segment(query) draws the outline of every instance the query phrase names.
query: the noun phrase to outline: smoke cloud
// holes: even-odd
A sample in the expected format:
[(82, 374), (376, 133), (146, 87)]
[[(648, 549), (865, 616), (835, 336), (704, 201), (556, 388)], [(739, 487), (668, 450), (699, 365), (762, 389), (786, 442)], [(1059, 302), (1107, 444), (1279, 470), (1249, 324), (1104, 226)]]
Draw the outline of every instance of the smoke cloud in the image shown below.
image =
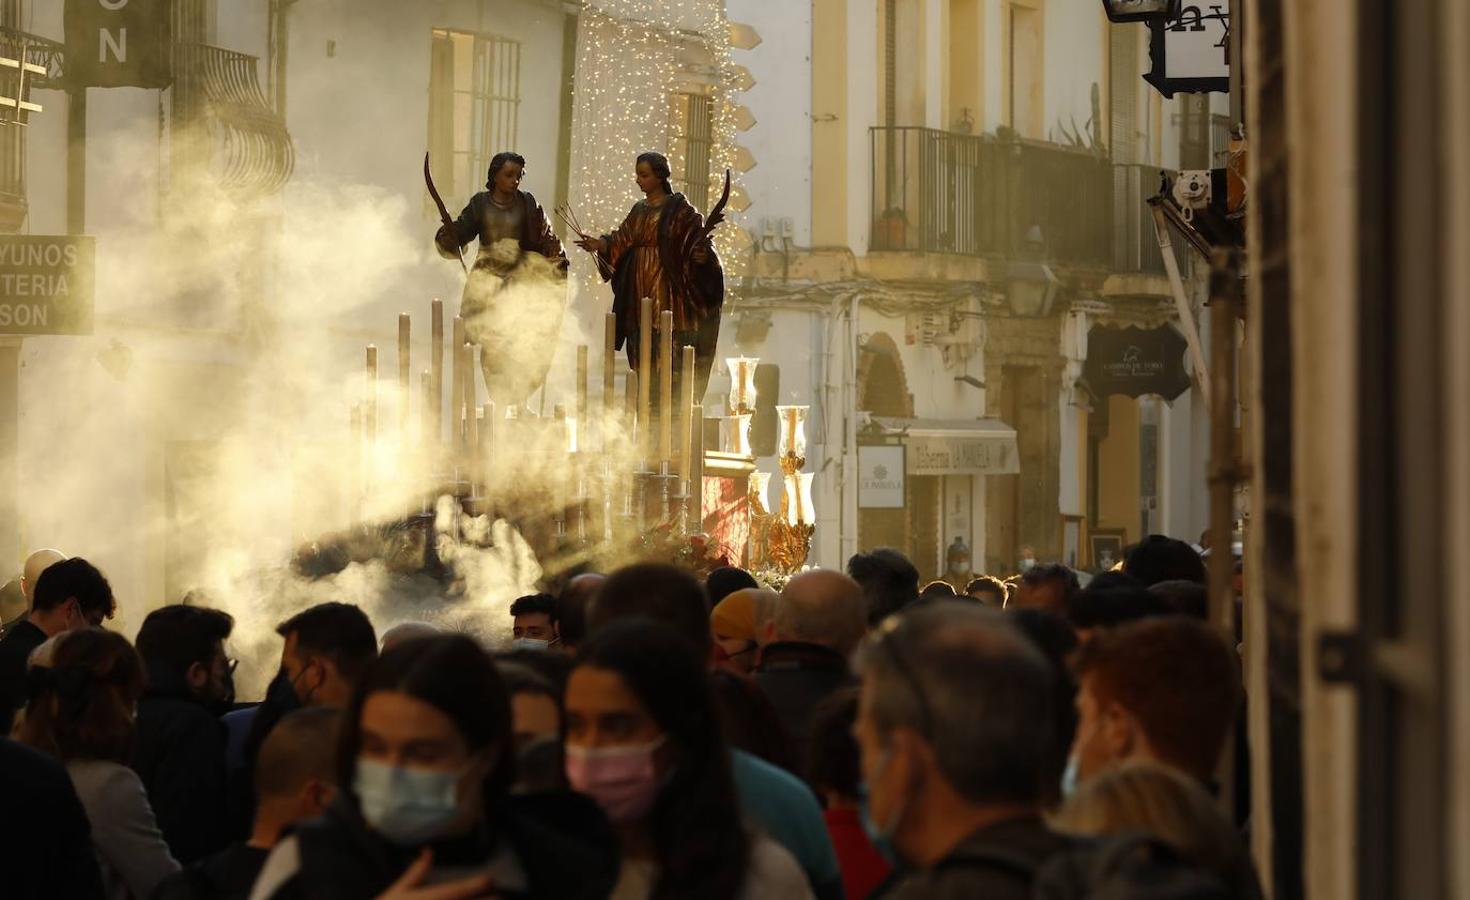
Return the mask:
[[(158, 217), (146, 216), (98, 239), (96, 328), (93, 337), (27, 339), (23, 355), (20, 479), (21, 538), (26, 547), (53, 546), (96, 562), (113, 582), (121, 613), (113, 626), (131, 636), (150, 609), (187, 598), (230, 611), (238, 623), (229, 650), (240, 658), (240, 696), (258, 696), (280, 659), (276, 624), (311, 603), (335, 600), (361, 604), (380, 633), (401, 620), (423, 620), (497, 642), (509, 637), (508, 603), (589, 554), (545, 537), (555, 532), (553, 512), (583, 495), (601, 472), (631, 469), (629, 444), (618, 426), (582, 478), (567, 464), (565, 427), (550, 421), (496, 419), (471, 466), (424, 431), (419, 375), (428, 365), (430, 299), (444, 296), (446, 344), (458, 305), (458, 267), (437, 259), (421, 211), (398, 194), (298, 171), (282, 197), (241, 201), (204, 178), (165, 195)], [(535, 260), (507, 286), (496, 322), (482, 323), (513, 371), (556, 353), (544, 408), (572, 407), (577, 316), (565, 316), (566, 280)], [(117, 171), (145, 176), (159, 155), (155, 135), (135, 134), (98, 146)], [(412, 365), (406, 419), (398, 386), (397, 313), (413, 315)], [(352, 426), (354, 406), (376, 396), (377, 439), (370, 443)], [(367, 343), (378, 346), (378, 380), (370, 391), (363, 370)], [(550, 561), (538, 560), (523, 530), (559, 548)], [(447, 497), (473, 485), (480, 501), (464, 506)], [(600, 385), (600, 335), (590, 353), (594, 384)], [(452, 354), (446, 351), (444, 404), (448, 402)]]

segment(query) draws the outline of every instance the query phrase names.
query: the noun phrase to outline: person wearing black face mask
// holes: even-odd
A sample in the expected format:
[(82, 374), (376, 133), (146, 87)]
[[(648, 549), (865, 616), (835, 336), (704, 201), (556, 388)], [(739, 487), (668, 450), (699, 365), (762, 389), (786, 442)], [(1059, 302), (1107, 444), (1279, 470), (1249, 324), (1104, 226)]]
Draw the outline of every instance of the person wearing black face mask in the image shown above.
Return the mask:
[(326, 602), (307, 608), (281, 623), (275, 630), (284, 640), (280, 670), (269, 686), (264, 701), (257, 706), (228, 714), (225, 720), (237, 734), (243, 734), (239, 752), (231, 760), (230, 815), (236, 837), (243, 837), (250, 828), (250, 813), (255, 799), (254, 776), (260, 749), (280, 718), (298, 708), (315, 706), (346, 707), (356, 683), (378, 654), (377, 636), (370, 620), (358, 606), (340, 602)]
[[(49, 638), (64, 632), (97, 625), (114, 614), (116, 606), (110, 586), (100, 571), (82, 558), (51, 560), (43, 569), (39, 567), (53, 551), (40, 551), (26, 561), (27, 582), (35, 585), (29, 592), (31, 606), (28, 616), (12, 626), (0, 644), (0, 734), (9, 734), (13, 712), (25, 701), (26, 664), (31, 652)], [(31, 574), (33, 567), (40, 568), (39, 574)]]
[(137, 647), (148, 672), (148, 688), (138, 707), (137, 743), (132, 764), (144, 784), (165, 840), (180, 862), (193, 862), (224, 848), (231, 836), (227, 815), (226, 742), (226, 729), (217, 716), (232, 701), (234, 661), (227, 656), (224, 644), (233, 629), (233, 618), (220, 610), (172, 604), (155, 610), (147, 616), (137, 636)]

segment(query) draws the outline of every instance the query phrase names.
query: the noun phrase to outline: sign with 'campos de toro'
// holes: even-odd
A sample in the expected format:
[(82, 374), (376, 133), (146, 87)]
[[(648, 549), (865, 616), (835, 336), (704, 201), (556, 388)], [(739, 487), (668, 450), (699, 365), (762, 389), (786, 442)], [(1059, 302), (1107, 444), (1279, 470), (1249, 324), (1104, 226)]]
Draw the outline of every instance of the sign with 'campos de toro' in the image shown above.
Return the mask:
[(93, 325), (95, 238), (89, 236), (6, 235), (0, 238), (0, 334), (91, 334)]

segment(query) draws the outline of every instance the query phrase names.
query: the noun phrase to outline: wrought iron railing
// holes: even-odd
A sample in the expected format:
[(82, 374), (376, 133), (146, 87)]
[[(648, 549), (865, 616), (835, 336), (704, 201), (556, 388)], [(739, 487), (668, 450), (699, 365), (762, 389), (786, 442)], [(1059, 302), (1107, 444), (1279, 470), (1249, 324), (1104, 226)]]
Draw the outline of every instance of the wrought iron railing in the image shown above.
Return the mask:
[(276, 114), (259, 86), (256, 57), (207, 44), (183, 43), (175, 45), (173, 100), (174, 121), (179, 128), (174, 147), (181, 163), (203, 164), (210, 155), (219, 161), (218, 180), (227, 189), (238, 193), (269, 194), (281, 190), (294, 168), (294, 148), (283, 120)]
[(1106, 267), (1111, 260), (1110, 215), (1112, 180), (1109, 161), (1092, 153), (1038, 142), (961, 134), (917, 127), (896, 126), (872, 128), (872, 250), (907, 250), (975, 255), (1028, 255), (1039, 251), (1058, 261), (1081, 266)]
[(45, 89), (60, 89), (63, 85), (64, 46), (57, 42), (29, 33), (6, 27), (0, 27), (0, 56), (18, 60), (23, 49), (29, 62), (46, 70), (46, 75), (36, 75), (31, 87)]
[[(1097, 154), (1040, 142), (954, 133), (919, 127), (880, 127), (871, 129), (873, 169), (871, 249), (1022, 257), (1039, 253), (1052, 261), (1073, 266), (1162, 275), (1164, 266), (1146, 199), (1158, 193), (1163, 169), (1137, 165), (1115, 165)], [(1178, 253), (1181, 268), (1188, 273), (1189, 253)]]

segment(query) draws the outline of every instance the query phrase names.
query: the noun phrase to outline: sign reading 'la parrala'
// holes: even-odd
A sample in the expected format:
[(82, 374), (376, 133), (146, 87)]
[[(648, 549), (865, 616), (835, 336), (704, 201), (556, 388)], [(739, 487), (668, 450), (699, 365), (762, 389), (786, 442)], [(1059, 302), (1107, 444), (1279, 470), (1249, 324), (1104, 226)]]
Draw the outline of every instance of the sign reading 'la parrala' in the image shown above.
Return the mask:
[(95, 238), (87, 236), (8, 235), (0, 238), (0, 334), (91, 334), (93, 326)]

